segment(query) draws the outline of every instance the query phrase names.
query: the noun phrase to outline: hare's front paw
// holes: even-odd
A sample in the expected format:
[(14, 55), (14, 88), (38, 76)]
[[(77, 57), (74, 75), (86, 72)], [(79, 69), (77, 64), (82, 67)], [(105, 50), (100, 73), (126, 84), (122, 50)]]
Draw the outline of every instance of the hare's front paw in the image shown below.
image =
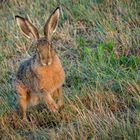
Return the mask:
[(47, 95), (45, 99), (46, 99), (46, 102), (50, 110), (55, 113), (56, 111), (57, 113), (58, 107), (56, 103), (52, 97), (50, 96), (52, 95)]
[(50, 105), (49, 103), (49, 108), (50, 108), (52, 112), (56, 113), (58, 109), (58, 107), (56, 103), (51, 103)]

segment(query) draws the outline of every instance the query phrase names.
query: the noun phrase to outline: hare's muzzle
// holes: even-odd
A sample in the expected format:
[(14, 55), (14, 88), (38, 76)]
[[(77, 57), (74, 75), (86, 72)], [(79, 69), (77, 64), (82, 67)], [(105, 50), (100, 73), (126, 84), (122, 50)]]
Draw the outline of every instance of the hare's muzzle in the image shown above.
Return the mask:
[(49, 60), (48, 65), (51, 65), (53, 63), (50, 61)]
[(46, 63), (42, 62), (42, 63), (43, 66), (47, 66), (48, 64), (48, 66), (52, 64), (52, 60), (50, 60)]

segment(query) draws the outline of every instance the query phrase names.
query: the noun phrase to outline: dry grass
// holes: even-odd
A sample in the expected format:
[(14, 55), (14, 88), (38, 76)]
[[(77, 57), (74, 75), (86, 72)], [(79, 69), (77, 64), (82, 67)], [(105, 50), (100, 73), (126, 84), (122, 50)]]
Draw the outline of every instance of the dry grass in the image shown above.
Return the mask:
[(30, 1), (22, 0), (5, 0), (1, 2), (0, 9), (0, 67), (1, 65), (0, 74), (0, 135), (1, 139), (11, 140), (20, 139), (45, 139), (69, 139), (76, 140), (81, 139), (96, 140), (100, 139), (139, 140), (140, 138), (140, 54), (140, 11), (140, 0), (91, 0), (77, 0), (67, 1), (61, 0), (60, 4), (62, 8), (61, 18), (58, 29), (54, 37), (53, 43), (58, 47), (56, 49), (62, 60), (66, 73), (66, 81), (64, 86), (65, 102), (65, 109), (59, 114), (52, 114), (43, 103), (35, 107), (29, 108), (28, 113), (29, 122), (23, 122), (17, 114), (17, 110), (18, 106), (16, 100), (16, 95), (11, 83), (20, 62), (27, 57), (32, 54), (31, 40), (27, 40), (21, 35), (13, 17), (17, 14), (30, 18), (37, 27), (38, 27), (41, 34), (46, 18), (49, 14), (56, 6), (56, 1), (44, 0), (41, 1), (37, 0)]

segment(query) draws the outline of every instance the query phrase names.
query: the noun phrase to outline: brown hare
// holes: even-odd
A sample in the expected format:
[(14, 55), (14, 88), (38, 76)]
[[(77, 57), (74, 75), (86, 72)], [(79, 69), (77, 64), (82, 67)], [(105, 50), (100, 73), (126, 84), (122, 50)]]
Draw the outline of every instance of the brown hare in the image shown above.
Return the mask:
[(27, 19), (25, 19), (19, 16), (16, 16), (16, 21), (22, 32), (26, 37), (31, 38), (35, 40), (35, 53), (31, 58), (27, 60), (22, 63), (21, 64), (18, 70), (16, 77), (14, 81), (14, 86), (18, 95), (19, 99), (19, 104), (21, 111), (23, 119), (27, 119), (26, 116), (26, 112), (28, 105), (33, 103), (34, 104), (38, 103), (38, 102), (42, 96), (44, 100), (45, 100), (49, 108), (52, 112), (57, 112), (58, 110), (59, 109), (64, 107), (64, 103), (62, 91), (62, 86), (64, 82), (65, 78), (65, 75), (64, 70), (61, 64), (61, 62), (58, 56), (53, 48), (51, 40), (52, 36), (55, 31), (57, 26), (60, 13), (60, 9), (58, 6), (52, 14), (51, 14), (46, 23), (44, 27), (44, 37), (39, 38), (39, 34), (37, 28)]

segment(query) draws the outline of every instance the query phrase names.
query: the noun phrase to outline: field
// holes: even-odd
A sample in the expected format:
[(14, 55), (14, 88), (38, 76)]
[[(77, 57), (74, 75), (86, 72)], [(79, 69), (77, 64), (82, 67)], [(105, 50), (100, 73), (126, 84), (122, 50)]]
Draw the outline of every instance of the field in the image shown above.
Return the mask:
[[(24, 139), (31, 140), (86, 140), (140, 140), (140, 9), (140, 0), (63, 0), (59, 1), (53, 0), (4, 0), (0, 2), (0, 140), (20, 140)], [(57, 30), (53, 37), (53, 44), (62, 61), (66, 75), (66, 80), (64, 85), (65, 107), (61, 114), (54, 114), (49, 111), (44, 103), (30, 108), (28, 110), (28, 116), (29, 122), (26, 123), (21, 120), (18, 114), (18, 108), (17, 97), (14, 89), (12, 86), (12, 81), (21, 62), (33, 54), (32, 50), (32, 40), (25, 38), (21, 33), (15, 21), (15, 15), (19, 15), (24, 17), (28, 17), (38, 28), (41, 35), (43, 35), (43, 27), (47, 18), (56, 7), (57, 7), (58, 1), (61, 7), (61, 16)]]

